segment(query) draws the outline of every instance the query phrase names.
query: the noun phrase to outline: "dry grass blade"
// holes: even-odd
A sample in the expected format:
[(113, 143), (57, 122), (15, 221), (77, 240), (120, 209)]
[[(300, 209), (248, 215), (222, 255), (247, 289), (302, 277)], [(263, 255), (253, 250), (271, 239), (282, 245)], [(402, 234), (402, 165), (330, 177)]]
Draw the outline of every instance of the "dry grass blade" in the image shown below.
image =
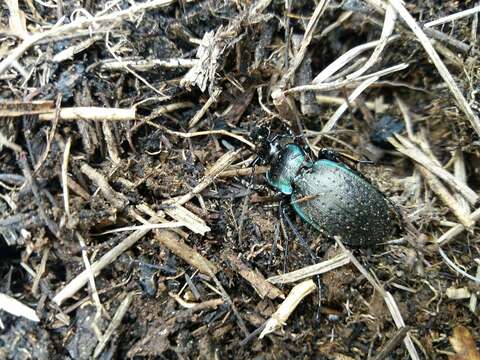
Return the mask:
[[(384, 290), (383, 286), (365, 269), (350, 251), (346, 249), (342, 242), (337, 238), (336, 240), (338, 245), (341, 247), (344, 252), (350, 256), (352, 262), (356, 267), (375, 289), (377, 291), (381, 294), (391, 314), (396, 326), (400, 329), (405, 326), (405, 324), (397, 305), (393, 297), (389, 292)], [(407, 333), (403, 341), (409, 353), (411, 358), (415, 360), (420, 360), (420, 358), (410, 336)]]
[(112, 319), (105, 333), (97, 345), (95, 349), (93, 357), (96, 358), (100, 355), (104, 348), (107, 343), (115, 331), (121, 324), (122, 319), (128, 310), (133, 299), (133, 292), (129, 292), (125, 298), (119, 306)]
[(21, 302), (14, 298), (6, 294), (0, 293), (0, 309), (9, 313), (15, 316), (19, 316), (24, 317), (32, 321), (39, 322), (40, 320), (35, 311)]
[(95, 16), (91, 18), (77, 20), (65, 25), (56, 26), (49, 30), (31, 35), (25, 38), (25, 40), (12, 51), (0, 64), (0, 75), (10, 68), (24, 53), (39, 41), (62, 34), (73, 33), (78, 30), (87, 28), (94, 25), (99, 24), (118, 21), (142, 11), (160, 7), (169, 6), (176, 1), (171, 0), (154, 0), (149, 2), (132, 6), (128, 9), (115, 12), (107, 15)]
[(332, 82), (326, 83), (322, 83), (306, 85), (299, 86), (288, 89), (283, 93), (288, 94), (306, 91), (330, 91), (339, 89), (347, 87), (351, 87), (355, 86), (359, 84), (363, 81), (376, 77), (382, 77), (398, 71), (405, 70), (409, 64), (403, 63), (401, 64), (395, 65), (378, 71), (370, 74), (361, 76), (353, 80), (345, 79), (347, 80), (337, 80)]
[[(461, 224), (457, 224), (451, 228), (440, 237), (437, 239), (436, 243), (440, 246), (444, 245), (451, 241), (457, 236), (466, 230), (465, 226)], [(472, 212), (470, 216), (472, 220), (476, 222), (480, 220), (480, 209), (478, 209), (473, 212)]]
[(176, 204), (172, 204), (164, 208), (164, 212), (171, 217), (176, 220), (182, 223), (186, 227), (195, 233), (203, 235), (211, 230), (209, 226), (206, 225), (205, 221), (188, 210), (182, 206)]
[(427, 28), (447, 23), (448, 22), (452, 22), (459, 19), (477, 14), (480, 10), (480, 6), (475, 6), (473, 8), (455, 13), (435, 20), (428, 22), (424, 24), (424, 27)]
[(430, 159), (426, 154), (407, 139), (400, 135), (395, 135), (395, 139), (390, 137), (389, 142), (400, 152), (409, 157), (413, 160), (426, 168), (431, 172), (444, 181), (454, 189), (462, 194), (471, 204), (475, 204), (479, 200), (479, 196), (470, 188), (465, 184), (461, 182), (450, 173)]
[(414, 19), (406, 9), (400, 0), (389, 0), (390, 3), (395, 9), (415, 34), (439, 72), (453, 95), (462, 111), (464, 112), (467, 118), (478, 135), (480, 135), (480, 120), (476, 114), (475, 114), (459, 88), (454, 79), (442, 61), (428, 38)]
[[(356, 99), (359, 96), (371, 85), (377, 81), (380, 77), (373, 77), (364, 81), (357, 87), (343, 104), (339, 106), (335, 112), (330, 118), (324, 126), (320, 132), (328, 132), (332, 130), (335, 126), (337, 122), (348, 108), (350, 103), (353, 103)], [(313, 145), (316, 145), (321, 138), (321, 134), (314, 140)]]
[(390, 37), (393, 32), (395, 25), (396, 17), (396, 13), (392, 6), (388, 6), (385, 15), (384, 24), (382, 30), (381, 37), (379, 41), (372, 54), (365, 64), (358, 70), (351, 74), (347, 76), (347, 79), (355, 79), (360, 76), (364, 73), (377, 62), (380, 58), (381, 54), (385, 48), (388, 42), (388, 38)]
[(320, 263), (305, 267), (301, 269), (280, 275), (271, 277), (267, 279), (270, 283), (275, 284), (282, 284), (295, 282), (321, 274), (325, 273), (350, 263), (350, 258), (349, 254), (342, 253), (332, 258), (327, 260)]
[[(110, 250), (99, 259), (91, 265), (91, 271), (95, 276), (103, 269), (114, 261), (123, 253), (149, 232), (148, 228), (136, 231)], [(90, 273), (85, 270), (71, 280), (62, 290), (61, 290), (55, 295), (52, 301), (59, 305), (60, 305), (67, 299), (74, 295), (79, 290), (87, 284)]]
[[(342, 55), (329, 65), (319, 74), (312, 80), (312, 84), (319, 84), (324, 82), (351, 61), (356, 58), (362, 53), (367, 50), (377, 47), (381, 42), (381, 40), (376, 40), (371, 42), (360, 45), (348, 51)], [(399, 38), (398, 34), (387, 38), (387, 43), (397, 40)]]

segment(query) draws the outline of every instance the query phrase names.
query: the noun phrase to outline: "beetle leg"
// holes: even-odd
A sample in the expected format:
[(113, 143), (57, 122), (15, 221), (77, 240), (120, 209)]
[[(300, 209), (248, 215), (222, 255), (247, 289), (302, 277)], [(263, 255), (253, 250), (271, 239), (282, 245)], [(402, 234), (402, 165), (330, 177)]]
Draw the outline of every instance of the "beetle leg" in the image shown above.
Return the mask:
[[(283, 205), (283, 199), (279, 206), (281, 216), (285, 221), (288, 225), (294, 234), (296, 238), (300, 241), (301, 245), (305, 248), (311, 259), (312, 264), (315, 264), (317, 262), (317, 258), (306, 241), (300, 233), (296, 226), (292, 222), (288, 216), (285, 211), (285, 207)], [(318, 306), (316, 318), (318, 322), (320, 318), (321, 300), (322, 291), (321, 284), (321, 280), (319, 275), (316, 276), (318, 291)]]

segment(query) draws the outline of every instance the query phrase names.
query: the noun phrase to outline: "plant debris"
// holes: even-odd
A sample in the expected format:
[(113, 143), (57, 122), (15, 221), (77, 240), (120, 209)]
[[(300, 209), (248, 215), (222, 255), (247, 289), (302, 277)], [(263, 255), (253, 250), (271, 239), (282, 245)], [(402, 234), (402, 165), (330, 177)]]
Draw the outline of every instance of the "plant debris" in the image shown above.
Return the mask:
[[(7, 0), (0, 5), (0, 319), (0, 359), (17, 359), (158, 357), (171, 359), (196, 358), (446, 359), (478, 359), (480, 252), (479, 244), (480, 136), (480, 52), (478, 41), (480, 6), (472, 1), (329, 0), (287, 1), (256, 0), (243, 2), (208, 0), (31, 1)], [(334, 150), (384, 193), (399, 216), (382, 243), (373, 248), (346, 248), (341, 239), (330, 239), (304, 222), (287, 206), (288, 222), (280, 215), (285, 200), (266, 185), (265, 176), (270, 164), (260, 164), (257, 157), (265, 130), (272, 137), (300, 144), (313, 160), (325, 147)]]

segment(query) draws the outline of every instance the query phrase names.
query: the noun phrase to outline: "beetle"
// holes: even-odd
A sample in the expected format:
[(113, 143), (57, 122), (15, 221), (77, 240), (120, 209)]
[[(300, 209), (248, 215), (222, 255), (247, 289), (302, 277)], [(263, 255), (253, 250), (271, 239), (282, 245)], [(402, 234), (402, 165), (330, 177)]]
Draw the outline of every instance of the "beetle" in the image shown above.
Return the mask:
[(269, 163), (270, 168), (266, 175), (267, 182), (273, 188), (281, 193), (290, 197), (290, 203), (297, 214), (305, 221), (329, 238), (339, 237), (345, 244), (355, 247), (372, 247), (384, 241), (391, 232), (394, 221), (393, 206), (383, 193), (374, 186), (359, 172), (341, 161), (340, 156), (332, 150), (323, 149), (316, 161), (311, 161), (306, 152), (296, 143), (281, 144), (277, 137), (270, 139), (263, 137), (258, 156), (262, 158), (262, 162)]

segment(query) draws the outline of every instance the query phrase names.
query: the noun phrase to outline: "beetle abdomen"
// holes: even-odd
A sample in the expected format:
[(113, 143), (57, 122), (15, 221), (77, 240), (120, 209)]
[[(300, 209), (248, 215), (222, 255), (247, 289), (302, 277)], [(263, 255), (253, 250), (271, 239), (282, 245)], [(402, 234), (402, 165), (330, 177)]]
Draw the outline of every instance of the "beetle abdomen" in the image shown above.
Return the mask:
[(362, 247), (375, 245), (383, 241), (389, 235), (392, 221), (389, 203), (382, 193), (367, 181), (345, 165), (328, 160), (319, 160), (309, 169), (300, 173), (293, 181), (292, 205), (298, 214), (306, 221), (329, 237), (340, 236), (343, 242), (349, 245)]

